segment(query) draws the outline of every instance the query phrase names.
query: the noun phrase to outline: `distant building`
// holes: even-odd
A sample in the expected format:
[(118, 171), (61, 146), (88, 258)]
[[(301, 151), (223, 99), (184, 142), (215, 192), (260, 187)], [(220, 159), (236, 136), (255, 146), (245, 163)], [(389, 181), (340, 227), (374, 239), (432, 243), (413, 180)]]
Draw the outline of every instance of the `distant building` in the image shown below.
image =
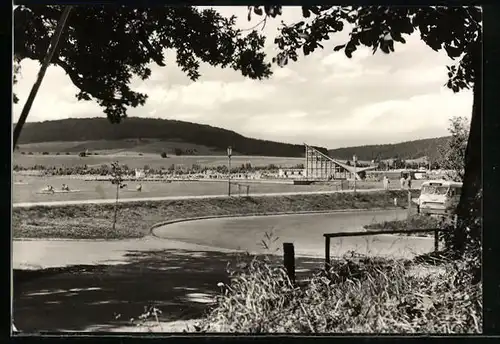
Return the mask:
[(368, 171), (376, 169), (376, 166), (360, 167), (346, 164), (328, 156), (311, 146), (305, 144), (305, 178), (308, 180), (322, 180), (324, 181), (338, 179), (353, 179), (362, 180)]
[(135, 170), (135, 178), (137, 179), (141, 179), (145, 177), (145, 172), (144, 170), (136, 169)]
[(299, 178), (303, 178), (305, 175), (305, 169), (294, 169), (291, 168), (287, 169), (279, 169), (278, 172), (278, 177), (281, 178), (292, 178), (296, 179)]
[(246, 177), (249, 179), (261, 179), (262, 175), (263, 174), (259, 171), (253, 171), (255, 172), (250, 172), (246, 173)]

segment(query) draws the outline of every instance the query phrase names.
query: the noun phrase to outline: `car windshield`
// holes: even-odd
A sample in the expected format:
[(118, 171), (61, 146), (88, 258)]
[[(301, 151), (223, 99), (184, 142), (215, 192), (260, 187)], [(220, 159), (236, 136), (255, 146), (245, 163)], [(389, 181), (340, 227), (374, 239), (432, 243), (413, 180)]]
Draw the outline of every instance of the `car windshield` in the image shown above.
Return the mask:
[(447, 192), (449, 188), (444, 186), (434, 186), (428, 185), (430, 186), (423, 186), (422, 190), (422, 194), (445, 195), (446, 195)]

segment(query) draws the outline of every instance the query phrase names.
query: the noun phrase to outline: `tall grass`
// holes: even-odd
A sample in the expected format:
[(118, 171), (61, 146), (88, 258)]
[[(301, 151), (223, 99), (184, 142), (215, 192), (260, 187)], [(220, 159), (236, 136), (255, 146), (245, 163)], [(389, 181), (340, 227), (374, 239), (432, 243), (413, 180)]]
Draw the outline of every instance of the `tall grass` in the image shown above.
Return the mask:
[(279, 333), (418, 333), (480, 333), (482, 329), (482, 283), (473, 284), (462, 263), (446, 261), (438, 267), (406, 260), (396, 260), (342, 257), (333, 261), (330, 272), (317, 274), (303, 285), (292, 285), (281, 267), (273, 267), (265, 261), (253, 259), (244, 269), (233, 273), (230, 284), (224, 285), (215, 306), (199, 325), (200, 332)]
[[(406, 219), (400, 220), (385, 221), (373, 223), (364, 226), (368, 231), (397, 230), (424, 229), (438, 228), (443, 227), (444, 223), (444, 219), (423, 215), (417, 214), (413, 214)], [(433, 236), (433, 233), (412, 233), (408, 235), (417, 236)]]

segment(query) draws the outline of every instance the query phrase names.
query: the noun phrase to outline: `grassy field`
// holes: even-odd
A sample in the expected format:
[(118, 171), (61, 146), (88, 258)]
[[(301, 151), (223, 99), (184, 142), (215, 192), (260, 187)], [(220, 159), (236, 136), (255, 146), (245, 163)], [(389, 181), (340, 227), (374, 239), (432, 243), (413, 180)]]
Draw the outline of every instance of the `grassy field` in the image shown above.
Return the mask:
[[(123, 152), (119, 154), (93, 155), (85, 157), (80, 157), (77, 155), (39, 155), (41, 154), (30, 155), (15, 153), (13, 159), (13, 165), (18, 165), (27, 168), (37, 165), (63, 167), (80, 166), (86, 165), (90, 167), (96, 167), (116, 161), (127, 166), (132, 169), (139, 168), (143, 168), (146, 164), (151, 168), (168, 168), (173, 164), (188, 167), (197, 164), (203, 167), (211, 167), (228, 164), (228, 157), (223, 155), (215, 156), (170, 156), (166, 158), (162, 158), (159, 154), (149, 154), (129, 153)], [(292, 167), (298, 164), (304, 163), (304, 158), (270, 157), (246, 156), (233, 156), (231, 160), (232, 166), (238, 166), (242, 164), (250, 163), (254, 166), (266, 166), (270, 164), (285, 167)]]
[(226, 152), (202, 145), (180, 141), (182, 140), (172, 140), (164, 141), (157, 139), (149, 139), (145, 140), (137, 139), (126, 139), (124, 140), (100, 140), (78, 141), (63, 141), (31, 143), (18, 145), (18, 152), (25, 152), (40, 153), (44, 152), (65, 154), (67, 152), (75, 154), (87, 150), (101, 154), (122, 154), (128, 151), (132, 152), (136, 155), (139, 153), (155, 153), (158, 155), (162, 152), (172, 153), (175, 148), (196, 150), (199, 155), (221, 155)]
[(27, 208), (14, 208), (12, 215), (13, 238), (41, 238), (106, 239), (137, 238), (149, 234), (149, 229), (156, 223), (173, 219), (215, 215), (249, 214), (344, 209), (369, 208), (388, 208), (393, 207), (393, 200), (396, 196), (401, 204), (405, 204), (407, 193), (403, 191), (389, 191), (354, 195), (350, 194), (303, 195), (255, 198), (207, 199), (124, 203), (119, 205), (119, 212), (116, 230), (112, 231), (113, 204), (46, 207), (42, 206)]

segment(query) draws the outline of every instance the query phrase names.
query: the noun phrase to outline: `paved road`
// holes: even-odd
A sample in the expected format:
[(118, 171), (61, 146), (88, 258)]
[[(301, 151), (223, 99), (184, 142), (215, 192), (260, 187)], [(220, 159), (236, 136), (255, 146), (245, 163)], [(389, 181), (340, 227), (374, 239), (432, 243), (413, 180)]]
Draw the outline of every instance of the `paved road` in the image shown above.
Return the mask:
[[(93, 204), (110, 204), (115, 203), (115, 199), (95, 199), (91, 200), (78, 200), (38, 202), (22, 202), (13, 204), (14, 208), (30, 207), (39, 206), (55, 206), (70, 205)], [(119, 199), (119, 203), (147, 201), (162, 201), (175, 200), (198, 199), (221, 198), (227, 198), (227, 195), (201, 195), (197, 196), (173, 196), (157, 197), (135, 198), (125, 198)], [(250, 196), (255, 197), (269, 197), (280, 196), (318, 194), (322, 194), (343, 193), (352, 192), (352, 190), (344, 190), (342, 191), (324, 191), (302, 192), (267, 193), (254, 194), (250, 193)], [(358, 192), (371, 192), (382, 191), (382, 189), (368, 189), (364, 190), (358, 190)]]
[[(270, 251), (262, 246), (262, 241), (269, 232), (277, 240), (273, 242), (271, 250), (280, 249), (283, 242), (291, 242), (295, 244), (296, 254), (321, 258), (324, 254), (324, 233), (359, 231), (367, 224), (406, 218), (407, 210), (378, 210), (376, 211), (362, 211), (283, 215), (242, 217), (232, 218), (223, 218), (182, 222), (166, 225), (155, 229), (154, 233), (157, 237), (189, 243), (217, 247), (225, 249), (242, 250), (254, 253), (265, 253)], [(331, 253), (340, 255), (350, 251), (355, 251), (359, 253), (407, 257), (431, 251), (433, 247), (433, 241), (428, 238), (386, 235), (376, 235), (378, 236), (350, 237), (332, 239)]]

